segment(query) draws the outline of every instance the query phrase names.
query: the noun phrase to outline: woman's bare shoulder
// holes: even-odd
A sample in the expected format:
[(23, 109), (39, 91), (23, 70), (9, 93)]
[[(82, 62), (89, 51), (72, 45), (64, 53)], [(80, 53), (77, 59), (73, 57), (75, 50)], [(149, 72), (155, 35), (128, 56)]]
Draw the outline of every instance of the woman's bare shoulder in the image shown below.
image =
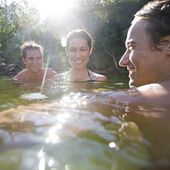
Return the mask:
[(108, 78), (104, 75), (90, 71), (89, 70), (91, 78), (97, 81), (106, 81), (107, 79)]
[[(48, 79), (53, 78), (54, 78), (54, 76), (58, 73), (56, 71), (51, 68), (48, 68), (47, 71), (47, 78), (50, 78)], [(44, 73), (45, 71), (47, 69), (44, 69)]]
[(61, 73), (55, 75), (54, 78), (56, 80), (64, 80), (69, 79), (69, 73), (70, 75), (69, 71)]

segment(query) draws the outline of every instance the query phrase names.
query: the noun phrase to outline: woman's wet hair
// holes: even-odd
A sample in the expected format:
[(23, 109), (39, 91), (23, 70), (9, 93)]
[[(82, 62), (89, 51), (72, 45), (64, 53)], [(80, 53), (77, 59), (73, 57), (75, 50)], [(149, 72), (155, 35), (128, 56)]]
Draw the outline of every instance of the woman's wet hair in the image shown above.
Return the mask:
[(146, 30), (150, 38), (152, 44), (157, 50), (157, 45), (158, 45), (162, 42), (160, 42), (163, 37), (170, 35), (170, 0), (154, 0), (156, 1), (152, 1), (147, 4), (140, 10), (135, 14), (135, 18), (140, 17), (144, 18), (143, 19), (147, 20), (148, 24)]
[(26, 55), (27, 51), (33, 50), (37, 50), (40, 51), (41, 54), (43, 54), (43, 50), (42, 46), (38, 44), (33, 41), (28, 41), (30, 42), (24, 42), (21, 47), (22, 53), (22, 57), (25, 58), (26, 58), (27, 53)]
[(67, 38), (67, 49), (71, 40), (78, 37), (78, 38), (82, 38), (86, 40), (88, 45), (91, 50), (92, 46), (92, 37), (91, 36), (86, 30), (82, 29), (78, 29), (74, 30), (68, 33)]

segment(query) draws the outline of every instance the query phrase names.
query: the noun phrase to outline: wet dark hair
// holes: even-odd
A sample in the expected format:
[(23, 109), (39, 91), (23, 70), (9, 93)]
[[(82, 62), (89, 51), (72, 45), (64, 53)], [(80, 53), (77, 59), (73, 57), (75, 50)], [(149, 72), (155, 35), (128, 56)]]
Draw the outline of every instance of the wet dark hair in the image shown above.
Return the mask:
[(43, 54), (43, 50), (42, 46), (38, 44), (33, 41), (28, 41), (30, 42), (24, 42), (21, 47), (22, 51), (22, 57), (25, 58), (26, 58), (26, 54), (27, 56), (26, 52), (32, 50), (36, 50), (40, 51), (41, 54)]
[(67, 38), (67, 49), (69, 45), (69, 43), (70, 41), (75, 38), (79, 37), (84, 39), (87, 40), (87, 43), (90, 49), (92, 48), (92, 37), (91, 36), (86, 30), (82, 29), (77, 29), (75, 30), (74, 30), (68, 33)]
[(141, 17), (146, 20), (147, 20), (148, 24), (146, 30), (150, 38), (152, 46), (153, 45), (157, 50), (157, 44), (158, 46), (160, 42), (163, 37), (170, 35), (170, 0), (155, 0), (153, 1), (152, 1), (147, 4), (135, 14), (135, 18), (140, 17)]

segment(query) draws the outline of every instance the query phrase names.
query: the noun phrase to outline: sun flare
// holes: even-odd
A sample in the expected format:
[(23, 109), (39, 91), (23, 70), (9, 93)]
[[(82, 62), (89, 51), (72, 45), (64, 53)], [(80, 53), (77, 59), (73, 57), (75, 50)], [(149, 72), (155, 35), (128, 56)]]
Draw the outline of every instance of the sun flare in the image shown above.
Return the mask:
[(75, 0), (42, 0), (44, 1), (40, 0), (32, 0), (32, 3), (39, 11), (42, 18), (51, 16), (61, 17), (70, 11), (73, 6), (74, 6)]

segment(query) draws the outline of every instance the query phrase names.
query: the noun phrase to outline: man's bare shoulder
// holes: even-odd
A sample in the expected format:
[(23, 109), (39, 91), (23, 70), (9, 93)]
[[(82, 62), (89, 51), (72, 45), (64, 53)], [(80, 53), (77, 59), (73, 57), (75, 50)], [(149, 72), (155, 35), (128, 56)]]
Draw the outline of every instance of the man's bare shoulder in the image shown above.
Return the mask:
[(169, 97), (170, 93), (170, 81), (165, 81), (158, 83), (154, 83), (142, 86), (141, 86), (135, 89), (141, 94), (139, 95), (152, 98), (159, 97)]
[(116, 92), (109, 95), (110, 98), (113, 99), (117, 100), (131, 104), (142, 104), (159, 105), (170, 105), (170, 87), (168, 87), (168, 84), (170, 83), (156, 83), (154, 84), (150, 84), (138, 87), (139, 88), (132, 88), (126, 91)]
[(27, 75), (27, 70), (23, 70), (21, 71), (14, 76), (13, 79), (14, 80), (19, 81), (23, 81)]

